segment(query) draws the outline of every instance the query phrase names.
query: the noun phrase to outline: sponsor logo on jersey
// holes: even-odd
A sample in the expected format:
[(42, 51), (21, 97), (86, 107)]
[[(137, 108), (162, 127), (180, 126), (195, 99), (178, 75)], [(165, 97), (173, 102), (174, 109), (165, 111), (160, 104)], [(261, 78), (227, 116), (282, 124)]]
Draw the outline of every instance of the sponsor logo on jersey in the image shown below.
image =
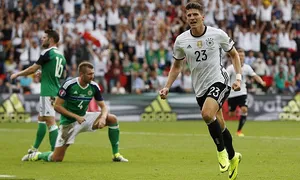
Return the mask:
[(78, 94), (77, 90), (76, 92), (75, 90), (74, 94)]
[(202, 41), (198, 41), (197, 44), (198, 47), (201, 48), (202, 48), (202, 44), (203, 46)]

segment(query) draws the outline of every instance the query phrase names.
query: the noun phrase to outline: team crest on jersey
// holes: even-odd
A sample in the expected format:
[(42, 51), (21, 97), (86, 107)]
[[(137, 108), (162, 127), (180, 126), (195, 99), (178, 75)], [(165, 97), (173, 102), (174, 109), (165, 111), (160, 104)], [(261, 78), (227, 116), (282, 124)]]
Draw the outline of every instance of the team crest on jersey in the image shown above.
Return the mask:
[(206, 39), (206, 44), (208, 47), (212, 47), (214, 45), (214, 41), (213, 38), (210, 38)]
[(197, 44), (198, 47), (201, 48), (202, 48), (202, 41), (198, 41)]
[(92, 96), (92, 91), (90, 89), (88, 92), (89, 97), (91, 94)]

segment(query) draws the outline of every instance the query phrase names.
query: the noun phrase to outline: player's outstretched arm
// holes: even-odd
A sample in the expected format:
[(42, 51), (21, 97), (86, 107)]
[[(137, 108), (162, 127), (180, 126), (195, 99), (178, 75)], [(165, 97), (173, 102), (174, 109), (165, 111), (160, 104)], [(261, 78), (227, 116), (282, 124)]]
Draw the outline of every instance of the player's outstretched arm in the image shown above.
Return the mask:
[(37, 64), (34, 64), (24, 70), (21, 71), (17, 73), (12, 74), (10, 78), (12, 80), (20, 76), (26, 76), (34, 73), (39, 69), (40, 69), (41, 66)]
[(266, 86), (266, 82), (264, 82), (260, 76), (256, 75), (252, 77), (256, 80), (255, 81), (259, 83), (264, 87)]
[(239, 91), (240, 89), (242, 77), (241, 73), (242, 73), (240, 60), (239, 55), (236, 49), (235, 48), (234, 46), (229, 52), (228, 52), (232, 60), (232, 63), (234, 67), (236, 74), (236, 80), (232, 85), (232, 89), (235, 91)]
[(84, 117), (82, 117), (76, 114), (69, 111), (63, 107), (64, 101), (65, 100), (59, 97), (57, 97), (54, 103), (54, 107), (55, 111), (56, 111), (61, 114), (65, 116), (70, 117), (76, 119), (79, 124), (80, 124), (85, 121)]
[(182, 69), (182, 67), (183, 61), (181, 60), (175, 60), (172, 66), (168, 76), (167, 82), (163, 89), (162, 88), (159, 92), (161, 99), (166, 99), (166, 98), (168, 94), (169, 90), (173, 83), (175, 81)]
[(108, 109), (104, 101), (97, 101), (97, 105), (101, 108), (101, 114), (97, 118), (95, 123), (98, 124), (98, 128), (100, 129), (106, 126), (106, 121), (108, 114)]

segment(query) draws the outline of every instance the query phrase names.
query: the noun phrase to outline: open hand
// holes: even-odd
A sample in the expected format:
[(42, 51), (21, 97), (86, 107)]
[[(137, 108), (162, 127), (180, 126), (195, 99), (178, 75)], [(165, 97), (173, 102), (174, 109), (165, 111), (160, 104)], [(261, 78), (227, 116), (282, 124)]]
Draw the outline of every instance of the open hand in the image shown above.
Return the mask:
[(97, 120), (96, 124), (99, 129), (101, 129), (105, 127), (106, 125), (106, 118), (102, 117), (101, 117), (98, 119)]

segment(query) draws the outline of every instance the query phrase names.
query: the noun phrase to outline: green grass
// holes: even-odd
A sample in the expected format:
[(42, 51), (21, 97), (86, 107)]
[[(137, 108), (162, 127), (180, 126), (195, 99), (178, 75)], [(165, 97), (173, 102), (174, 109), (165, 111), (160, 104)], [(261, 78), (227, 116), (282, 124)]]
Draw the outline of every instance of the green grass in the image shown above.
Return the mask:
[[(130, 163), (111, 163), (111, 149), (107, 135), (107, 129), (101, 130), (94, 133), (83, 133), (78, 136), (74, 145), (69, 148), (64, 161), (60, 163), (36, 162), (21, 162), (22, 157), (33, 142), (35, 136), (37, 124), (33, 123), (26, 124), (8, 123), (0, 124), (0, 175), (14, 175), (18, 178), (30, 178), (38, 180), (92, 180), (96, 179), (109, 180), (115, 179), (120, 180), (222, 180), (227, 179), (227, 173), (219, 173), (215, 147), (208, 133), (207, 128), (203, 121), (189, 121), (185, 122), (153, 122), (149, 123), (141, 122), (121, 122), (121, 140), (120, 145), (122, 154), (129, 159)], [(243, 154), (243, 159), (240, 165), (238, 180), (292, 180), (299, 179), (300, 160), (299, 149), (300, 139), (299, 122), (260, 122), (248, 121), (244, 128), (245, 138), (237, 138), (234, 133), (238, 122), (228, 122), (227, 124), (233, 135), (235, 149)], [(49, 151), (48, 134), (39, 150), (43, 151)]]

